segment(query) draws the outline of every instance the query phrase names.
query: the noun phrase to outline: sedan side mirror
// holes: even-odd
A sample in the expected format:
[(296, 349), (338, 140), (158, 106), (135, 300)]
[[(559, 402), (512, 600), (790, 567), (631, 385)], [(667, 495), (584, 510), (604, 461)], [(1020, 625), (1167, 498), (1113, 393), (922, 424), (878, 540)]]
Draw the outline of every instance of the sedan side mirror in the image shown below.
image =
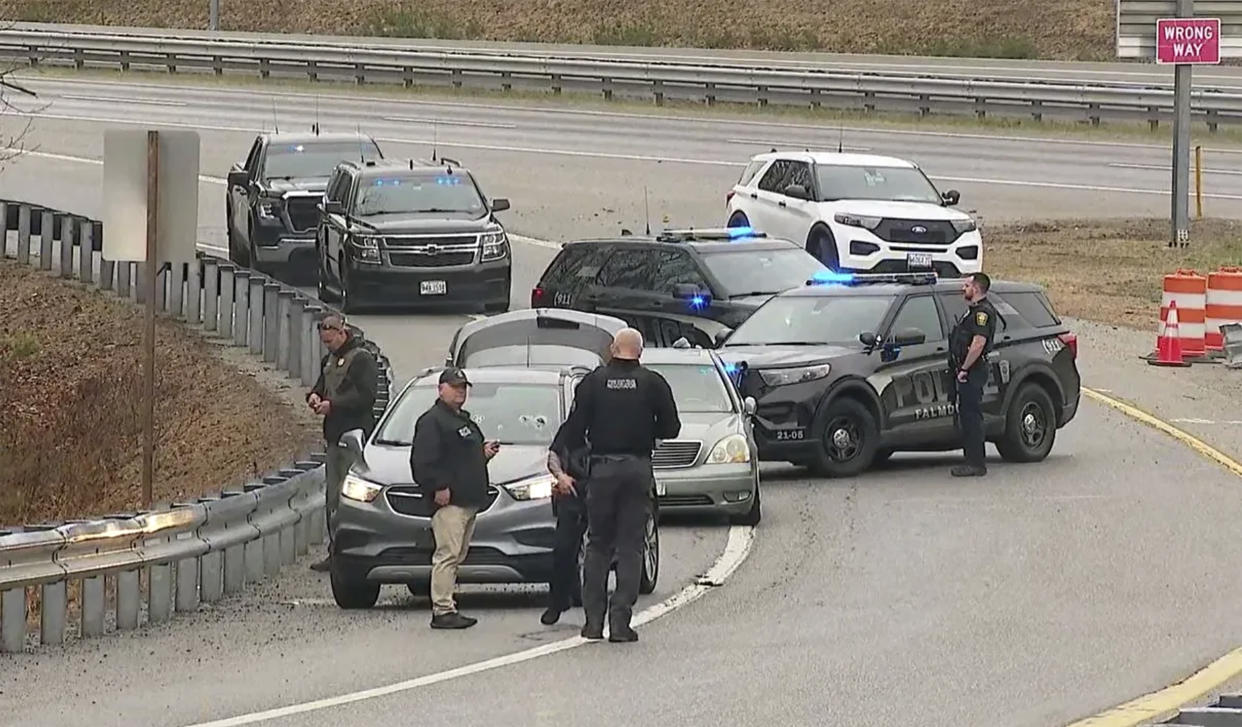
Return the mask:
[(881, 344), (881, 340), (877, 333), (867, 331), (859, 334), (858, 340), (865, 346), (870, 349), (875, 347)]
[(748, 396), (743, 400), (744, 411), (747, 416), (754, 416), (757, 410), (757, 403), (754, 397)]
[(365, 445), (363, 439), (364, 433), (362, 429), (352, 429), (342, 434), (339, 440), (339, 446), (343, 447), (349, 453), (353, 466), (362, 472), (368, 471), (369, 467), (365, 461), (364, 450)]
[(499, 212), (509, 210), (511, 206), (510, 201), (506, 198), (497, 198), (492, 201), (491, 206), (492, 212)]
[(954, 206), (958, 204), (960, 200), (960, 193), (956, 190), (950, 190), (942, 194), (942, 197), (946, 206)]

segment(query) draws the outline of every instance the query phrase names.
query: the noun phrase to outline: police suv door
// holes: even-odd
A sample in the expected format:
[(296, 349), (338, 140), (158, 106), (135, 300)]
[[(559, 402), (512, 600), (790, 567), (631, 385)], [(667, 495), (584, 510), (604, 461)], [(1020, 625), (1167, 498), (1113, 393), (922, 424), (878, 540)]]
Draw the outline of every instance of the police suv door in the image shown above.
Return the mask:
[(898, 332), (916, 328), (926, 336), (924, 343), (901, 347), (885, 357), (883, 347), (871, 354), (879, 359), (895, 356), (892, 360), (880, 363), (871, 378), (873, 385), (880, 394), (887, 424), (885, 433), (897, 448), (942, 442), (955, 437), (955, 407), (951, 399), (954, 388), (948, 367), (948, 337), (934, 296), (929, 292), (912, 294), (903, 301), (887, 330), (882, 333), (886, 346)]

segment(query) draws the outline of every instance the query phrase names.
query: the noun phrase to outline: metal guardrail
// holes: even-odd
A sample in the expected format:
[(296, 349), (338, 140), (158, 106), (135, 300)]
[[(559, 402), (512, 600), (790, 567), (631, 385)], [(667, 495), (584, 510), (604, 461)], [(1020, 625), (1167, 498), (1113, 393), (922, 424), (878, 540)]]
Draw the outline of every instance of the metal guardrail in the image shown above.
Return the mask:
[[(735, 64), (647, 61), (473, 51), (412, 49), (388, 46), (245, 40), (222, 33), (209, 38), (112, 32), (72, 32), (55, 25), (41, 31), (25, 25), (0, 31), (0, 58), (21, 63), (129, 69), (156, 68), (170, 72), (207, 71), (221, 76), (227, 71), (255, 72), (262, 78), (288, 74), (315, 80), (351, 80), (359, 84), (371, 82), (511, 90), (568, 91), (651, 99), (658, 105), (672, 98), (713, 104), (719, 101), (915, 112), (924, 115), (935, 112), (1030, 117), (1040, 121), (1047, 115), (1098, 123), (1104, 120), (1145, 121), (1154, 126), (1173, 119), (1173, 90), (1134, 84), (963, 79), (923, 74), (877, 73), (812, 70)], [(1202, 90), (1192, 93), (1192, 114), (1215, 132), (1221, 123), (1242, 123), (1242, 94)]]
[[(63, 644), (70, 630), (69, 584), (79, 584), (80, 637), (105, 635), (111, 613), (116, 631), (137, 629), (145, 609), (147, 624), (168, 621), (175, 612), (195, 611), (202, 602), (213, 602), (273, 575), (325, 538), (323, 467), (327, 454), (320, 452), (252, 481), (205, 496), (148, 511), (118, 513), (95, 519), (0, 527), (0, 652), (19, 652), (27, 648), (31, 635), (28, 622), (37, 618), (38, 644)], [(317, 333), (317, 318), (328, 307), (294, 288), (214, 256), (200, 253), (195, 263), (171, 266), (159, 276), (157, 311), (249, 351), (307, 387), (316, 382), (320, 357), (326, 353)], [(101, 258), (103, 226), (98, 220), (20, 201), (0, 200), (0, 255), (136, 302), (143, 302), (137, 263), (118, 263)], [(353, 326), (379, 364), (376, 416), (385, 409), (393, 394), (392, 368), (380, 349)], [(38, 589), (37, 613), (28, 612), (28, 589)]]

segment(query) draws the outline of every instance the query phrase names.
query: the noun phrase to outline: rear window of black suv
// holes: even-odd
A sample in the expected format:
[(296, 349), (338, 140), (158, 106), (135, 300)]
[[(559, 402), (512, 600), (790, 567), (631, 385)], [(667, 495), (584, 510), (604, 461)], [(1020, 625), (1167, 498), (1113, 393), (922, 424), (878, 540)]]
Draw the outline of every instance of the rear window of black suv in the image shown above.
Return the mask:
[[(1028, 330), (1058, 326), (1062, 323), (1054, 313), (1044, 294), (1037, 291), (999, 291), (994, 289), (987, 294), (1004, 321), (998, 322), (998, 331), (1012, 332), (1016, 330)], [(951, 323), (961, 317), (966, 310), (967, 304), (958, 291), (938, 293)]]

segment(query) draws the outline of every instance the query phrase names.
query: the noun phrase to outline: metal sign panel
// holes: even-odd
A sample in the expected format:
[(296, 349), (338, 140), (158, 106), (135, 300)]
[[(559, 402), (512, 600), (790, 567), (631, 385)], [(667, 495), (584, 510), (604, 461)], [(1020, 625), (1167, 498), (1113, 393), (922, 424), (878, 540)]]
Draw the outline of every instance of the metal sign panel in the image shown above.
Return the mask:
[(1220, 18), (1164, 18), (1157, 21), (1156, 61), (1160, 64), (1218, 64), (1220, 60)]
[[(103, 258), (115, 262), (145, 261), (147, 245), (147, 129), (106, 129), (104, 148), (104, 171)], [(158, 166), (157, 245), (156, 254), (158, 262), (190, 262), (196, 257), (199, 198), (200, 139), (197, 132), (184, 130), (159, 130)]]
[[(1176, 0), (1116, 0), (1116, 53), (1119, 58), (1135, 58), (1153, 60), (1157, 59), (1157, 25), (1159, 20), (1179, 18)], [(1194, 0), (1194, 12), (1189, 16), (1198, 19), (1220, 19), (1219, 37), (1219, 58), (1242, 58), (1242, 0)]]

